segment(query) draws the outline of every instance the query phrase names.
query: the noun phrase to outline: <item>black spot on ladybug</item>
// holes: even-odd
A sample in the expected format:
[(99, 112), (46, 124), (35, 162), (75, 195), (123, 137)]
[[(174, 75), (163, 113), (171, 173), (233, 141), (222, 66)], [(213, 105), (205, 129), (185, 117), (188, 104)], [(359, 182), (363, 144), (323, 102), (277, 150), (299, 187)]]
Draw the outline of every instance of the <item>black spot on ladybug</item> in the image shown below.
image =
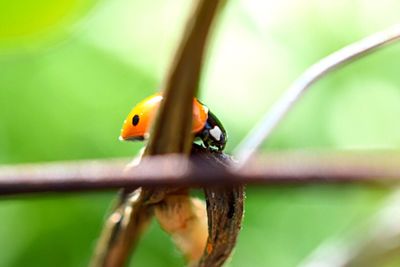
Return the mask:
[(132, 125), (135, 126), (139, 123), (139, 117), (137, 114), (133, 116), (132, 121)]

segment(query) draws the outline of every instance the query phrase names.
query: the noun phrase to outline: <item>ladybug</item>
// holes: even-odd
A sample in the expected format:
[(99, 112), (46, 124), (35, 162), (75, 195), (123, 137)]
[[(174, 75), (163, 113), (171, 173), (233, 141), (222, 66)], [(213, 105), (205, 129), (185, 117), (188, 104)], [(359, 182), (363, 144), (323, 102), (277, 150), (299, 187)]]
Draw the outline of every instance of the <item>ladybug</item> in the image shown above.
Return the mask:
[[(195, 98), (193, 100), (193, 115), (192, 122), (193, 120), (192, 132), (195, 136), (196, 140), (201, 142), (201, 145), (210, 150), (217, 151), (223, 151), (227, 141), (227, 135), (225, 130), (221, 123), (218, 119), (208, 108)], [(162, 94), (155, 94), (145, 99), (134, 107), (129, 114), (124, 122), (119, 139), (125, 141), (140, 140), (144, 140), (148, 138), (151, 124), (156, 114), (156, 112), (163, 98)]]

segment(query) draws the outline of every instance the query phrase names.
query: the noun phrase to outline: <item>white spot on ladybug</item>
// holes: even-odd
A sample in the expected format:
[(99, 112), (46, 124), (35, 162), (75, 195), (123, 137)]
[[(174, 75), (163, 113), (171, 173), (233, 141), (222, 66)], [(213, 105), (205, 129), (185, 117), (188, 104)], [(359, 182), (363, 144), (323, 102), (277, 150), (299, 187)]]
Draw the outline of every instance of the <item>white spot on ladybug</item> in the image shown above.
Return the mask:
[(220, 141), (222, 133), (221, 129), (217, 126), (215, 126), (209, 131), (211, 135), (215, 140)]

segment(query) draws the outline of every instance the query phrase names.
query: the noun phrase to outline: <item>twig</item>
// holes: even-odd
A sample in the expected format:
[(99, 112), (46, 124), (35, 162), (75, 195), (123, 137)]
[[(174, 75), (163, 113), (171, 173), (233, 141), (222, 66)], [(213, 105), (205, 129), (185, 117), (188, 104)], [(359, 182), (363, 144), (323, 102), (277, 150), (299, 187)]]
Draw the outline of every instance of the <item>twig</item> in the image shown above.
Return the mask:
[(189, 155), (193, 138), (191, 133), (192, 125), (192, 105), (193, 97), (197, 94), (207, 37), (214, 17), (216, 16), (219, 5), (224, 1), (218, 0), (211, 1), (203, 0), (199, 0), (197, 6), (189, 20), (166, 80), (163, 92), (164, 98), (159, 109), (158, 115), (148, 144), (146, 148), (145, 155), (151, 155), (173, 153), (184, 153)]
[(156, 186), (180, 187), (243, 184), (272, 185), (330, 183), (351, 183), (388, 184), (400, 181), (400, 154), (395, 152), (375, 152), (319, 153), (318, 152), (277, 152), (255, 157), (251, 161), (237, 169), (217, 167), (195, 158), (189, 160), (181, 156), (175, 155), (160, 156), (146, 159), (139, 166), (126, 172), (121, 171), (129, 159), (68, 162), (37, 164), (23, 164), (0, 167), (0, 195), (40, 192), (65, 192), (103, 190), (109, 190), (121, 188), (135, 188), (141, 186), (151, 187)]
[[(243, 185), (231, 184), (226, 184), (222, 186), (209, 186), (204, 189), (207, 205), (208, 232), (209, 234), (203, 256), (199, 262), (198, 267), (221, 267), (230, 256), (236, 244), (237, 238), (240, 232), (244, 210), (245, 188)], [(230, 157), (222, 153), (211, 153), (202, 151), (198, 146), (192, 149), (198, 151), (196, 155), (198, 163), (202, 159), (206, 164), (217, 168), (226, 167), (231, 167), (233, 163)]]
[[(220, 0), (211, 1), (199, 0), (188, 22), (167, 77), (163, 94), (164, 98), (161, 104), (151, 133), (149, 142), (144, 153), (144, 157), (163, 154), (176, 153), (189, 154), (193, 137), (191, 133), (192, 121), (192, 101), (197, 92), (205, 46), (210, 26), (217, 13)], [(156, 204), (160, 204), (170, 193), (175, 192), (180, 188), (153, 188), (143, 187), (131, 197), (130, 190), (125, 190), (109, 219), (104, 229), (92, 262), (92, 267), (119, 267), (125, 265), (131, 250), (140, 236), (140, 231), (147, 222), (147, 218), (153, 214), (153, 209), (159, 209)], [(125, 223), (121, 225), (120, 221), (113, 222), (112, 217), (121, 218)], [(155, 214), (160, 214), (161, 210)]]
[(380, 32), (376, 33), (362, 40), (345, 47), (324, 58), (306, 70), (287, 90), (280, 99), (263, 118), (260, 122), (248, 135), (236, 149), (235, 155), (241, 163), (246, 162), (254, 153), (282, 120), (300, 98), (312, 84), (319, 80), (332, 71), (343, 66), (351, 61), (366, 55), (375, 51), (379, 48), (400, 39), (400, 24)]

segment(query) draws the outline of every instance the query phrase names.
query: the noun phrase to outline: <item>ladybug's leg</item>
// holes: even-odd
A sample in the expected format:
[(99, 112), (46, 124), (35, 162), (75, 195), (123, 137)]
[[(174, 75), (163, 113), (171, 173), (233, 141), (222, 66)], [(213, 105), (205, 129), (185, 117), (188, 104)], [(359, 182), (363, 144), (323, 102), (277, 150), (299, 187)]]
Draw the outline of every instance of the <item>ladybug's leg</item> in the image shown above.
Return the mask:
[(208, 149), (212, 143), (210, 136), (209, 130), (206, 125), (201, 131), (196, 134), (196, 138), (197, 137), (201, 140), (202, 144), (202, 146)]

